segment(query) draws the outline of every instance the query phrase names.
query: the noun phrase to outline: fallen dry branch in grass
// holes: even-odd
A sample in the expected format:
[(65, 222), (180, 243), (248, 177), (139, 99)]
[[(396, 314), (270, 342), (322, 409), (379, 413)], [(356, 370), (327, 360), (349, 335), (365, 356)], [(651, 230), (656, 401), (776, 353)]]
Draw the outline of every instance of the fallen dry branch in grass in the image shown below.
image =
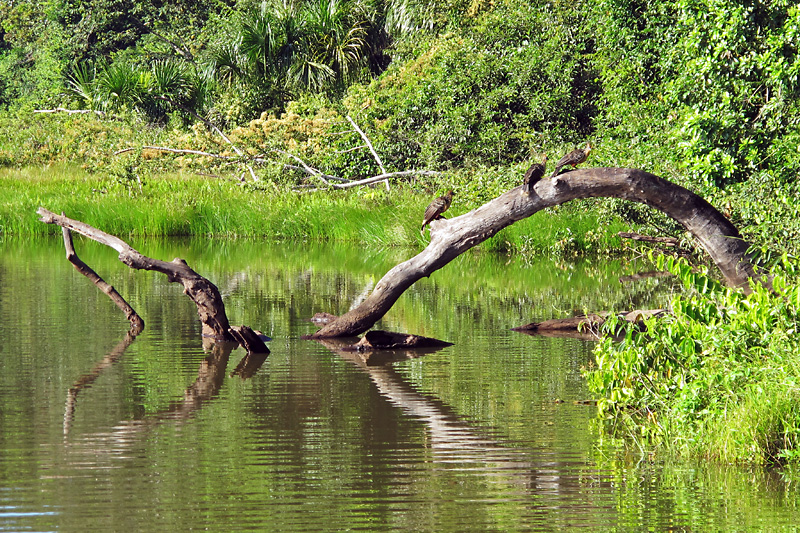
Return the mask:
[[(240, 158), (246, 159), (247, 157), (245, 153), (240, 149), (215, 125), (209, 120), (199, 115), (189, 108), (164, 96), (158, 96), (155, 98), (165, 101), (202, 122), (210, 129), (222, 138), (234, 151)], [(253, 181), (260, 181), (250, 165), (244, 165), (249, 172)]]
[[(297, 156), (283, 150), (275, 149), (271, 152), (279, 153), (296, 161), (298, 165), (283, 164), (284, 169), (298, 170), (316, 178), (323, 183), (326, 187), (322, 189), (318, 188), (312, 188), (303, 192), (314, 192), (319, 190), (344, 189), (368, 185), (378, 182), (398, 178), (404, 178), (412, 176), (433, 176), (441, 173), (437, 171), (414, 170), (387, 172), (357, 181), (352, 181), (336, 176), (326, 174), (311, 166)], [(149, 150), (177, 154), (185, 154), (236, 162), (245, 159), (250, 163), (266, 164), (272, 161), (264, 157), (228, 156), (197, 150), (146, 145), (139, 148), (129, 147), (114, 152), (115, 156), (138, 150)], [(331, 183), (335, 181), (341, 183)]]
[[(387, 174), (386, 170), (383, 164), (381, 159), (374, 148), (371, 142), (364, 132), (363, 132), (352, 118), (348, 114), (346, 118), (350, 123), (353, 127), (355, 131), (359, 134), (372, 154), (381, 171), (381, 174)], [(387, 191), (391, 190), (390, 189), (388, 179), (384, 180)]]
[(75, 110), (63, 108), (59, 108), (49, 109), (41, 109), (33, 110), (33, 113), (44, 114), (56, 113), (75, 114), (94, 114), (98, 116), (103, 116), (106, 114), (102, 111), (83, 109), (79, 110)]
[[(178, 149), (166, 147), (154, 146), (142, 146), (140, 150), (146, 150), (161, 151), (170, 153), (183, 154), (198, 155), (217, 159), (230, 160), (239, 160), (241, 157), (227, 156), (197, 150), (183, 149)], [(131, 147), (119, 150), (113, 153), (115, 155), (119, 155), (139, 149)], [(256, 158), (252, 158), (251, 161), (260, 162), (267, 162), (267, 160)]]

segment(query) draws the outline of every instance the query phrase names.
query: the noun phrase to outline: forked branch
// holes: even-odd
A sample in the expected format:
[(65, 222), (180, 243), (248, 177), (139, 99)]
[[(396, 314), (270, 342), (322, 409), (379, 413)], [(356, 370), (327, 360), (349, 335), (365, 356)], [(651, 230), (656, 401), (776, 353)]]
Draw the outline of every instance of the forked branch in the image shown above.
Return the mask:
[(85, 223), (51, 212), (41, 206), (37, 211), (42, 222), (57, 225), (80, 234), (116, 250), (119, 254), (119, 260), (131, 268), (161, 272), (166, 275), (169, 281), (184, 285), (184, 292), (196, 305), (204, 334), (217, 340), (236, 341), (229, 332), (230, 328), (221, 295), (215, 285), (192, 270), (184, 260), (177, 258), (170, 262), (150, 258), (141, 254), (119, 238), (101, 231)]

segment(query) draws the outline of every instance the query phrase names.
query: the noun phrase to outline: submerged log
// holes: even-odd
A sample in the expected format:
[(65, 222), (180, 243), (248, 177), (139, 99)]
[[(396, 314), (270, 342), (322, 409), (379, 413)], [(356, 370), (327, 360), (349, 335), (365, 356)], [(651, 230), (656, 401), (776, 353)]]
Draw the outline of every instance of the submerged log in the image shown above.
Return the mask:
[(401, 349), (424, 348), (439, 348), (453, 345), (453, 343), (432, 338), (422, 336), (377, 330), (373, 330), (366, 333), (362, 339), (357, 343), (345, 349), (356, 351), (391, 350)]
[(729, 284), (749, 291), (749, 279), (758, 277), (745, 241), (730, 221), (699, 196), (682, 187), (650, 173), (635, 169), (613, 168), (590, 168), (570, 171), (552, 179), (538, 181), (530, 195), (523, 195), (521, 185), (470, 212), (454, 218), (437, 220), (431, 223), (431, 241), (427, 248), (416, 256), (394, 267), (378, 282), (373, 291), (360, 305), (321, 328), (312, 337), (319, 338), (357, 335), (369, 329), (386, 314), (396, 301), (413, 283), (443, 267), (463, 252), (493, 236), (502, 229), (545, 208), (582, 198), (605, 197), (619, 198), (646, 204), (668, 215), (692, 233), (716, 264)]
[(620, 283), (627, 283), (639, 281), (646, 279), (668, 277), (673, 275), (668, 271), (644, 271), (629, 275), (618, 277)]
[(665, 245), (671, 247), (677, 247), (679, 244), (679, 239), (672, 237), (655, 237), (629, 232), (618, 232), (617, 234), (620, 238), (624, 238), (638, 241)]
[[(605, 322), (610, 314), (606, 312), (600, 312), (560, 319), (552, 319), (539, 322), (533, 322), (511, 330), (532, 335), (539, 335), (553, 337), (563, 337), (578, 338), (588, 340), (596, 340), (600, 337), (599, 329)], [(628, 322), (639, 323), (650, 316), (661, 316), (669, 311), (665, 309), (656, 309), (652, 310), (637, 310), (618, 313), (618, 317)]]
[(248, 354), (269, 354), (270, 351), (263, 341), (269, 339), (259, 332), (255, 331), (249, 327), (244, 325), (242, 326), (232, 326), (230, 329), (230, 333), (241, 346), (247, 350)]
[(387, 365), (401, 361), (418, 358), (435, 352), (453, 344), (448, 342), (425, 337), (376, 330), (369, 332), (359, 341), (354, 343), (349, 338), (325, 338), (315, 339), (327, 348), (347, 359), (369, 367)]

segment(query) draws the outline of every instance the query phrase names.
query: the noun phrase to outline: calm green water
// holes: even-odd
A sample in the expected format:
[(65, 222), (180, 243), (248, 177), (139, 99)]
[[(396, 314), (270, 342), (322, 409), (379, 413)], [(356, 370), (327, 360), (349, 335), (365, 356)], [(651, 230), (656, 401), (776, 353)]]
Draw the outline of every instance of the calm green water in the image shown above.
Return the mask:
[(636, 268), (619, 262), (568, 265), (471, 253), (413, 286), (377, 328), (435, 336), (456, 345), (390, 366), (367, 366), (320, 343), (299, 339), (316, 328), (306, 319), (319, 311), (342, 313), (367, 293), (385, 271), (412, 252), (295, 244), (271, 245), (241, 241), (130, 242), (144, 254), (168, 260), (178, 256), (220, 286), (232, 324), (248, 324), (272, 336), (270, 357), (243, 370), (243, 351), (203, 350), (195, 309), (178, 286), (151, 272), (133, 272), (117, 261), (112, 250), (77, 239), (78, 254), (119, 290), (143, 316), (147, 328), (135, 339), (126, 336), (127, 322), (110, 302), (66, 262), (60, 240), (0, 243), (0, 531), (243, 531), (417, 530), (422, 531), (684, 530), (713, 531), (790, 529), (800, 522), (797, 490), (777, 471), (674, 462), (607, 442), (595, 428), (593, 408), (572, 403), (588, 397), (579, 369), (591, 361), (591, 342), (527, 336), (508, 329), (536, 320), (572, 315), (573, 310), (660, 306), (670, 288), (655, 280), (623, 285), (617, 279)]

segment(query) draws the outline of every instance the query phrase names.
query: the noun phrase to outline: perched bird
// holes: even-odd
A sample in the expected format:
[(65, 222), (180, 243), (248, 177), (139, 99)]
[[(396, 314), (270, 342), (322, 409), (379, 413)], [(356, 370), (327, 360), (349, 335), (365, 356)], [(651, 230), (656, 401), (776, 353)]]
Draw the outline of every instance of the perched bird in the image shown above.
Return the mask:
[(421, 228), (421, 233), (425, 232), (423, 228), (433, 220), (439, 218), (450, 206), (455, 192), (451, 190), (444, 195), (439, 197), (432, 201), (425, 211), (423, 221)]
[(523, 179), (523, 195), (529, 195), (532, 190), (534, 185), (543, 177), (546, 169), (547, 157), (545, 154), (541, 163), (533, 163), (526, 172)]
[(551, 178), (556, 177), (563, 167), (569, 165), (573, 167), (573, 169), (579, 164), (584, 162), (592, 149), (591, 143), (587, 142), (586, 148), (578, 149), (572, 151), (565, 155), (557, 162), (554, 173), (550, 176)]

